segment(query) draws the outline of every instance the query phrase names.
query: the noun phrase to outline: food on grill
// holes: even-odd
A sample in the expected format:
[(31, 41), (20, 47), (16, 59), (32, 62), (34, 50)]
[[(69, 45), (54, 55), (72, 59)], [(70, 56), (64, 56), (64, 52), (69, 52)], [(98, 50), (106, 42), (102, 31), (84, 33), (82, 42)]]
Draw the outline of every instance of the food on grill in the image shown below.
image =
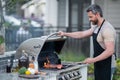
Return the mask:
[(61, 69), (63, 67), (62, 64), (50, 64), (44, 63), (44, 68), (54, 68)]
[(61, 64), (57, 65), (57, 69), (61, 69), (63, 66), (64, 65)]

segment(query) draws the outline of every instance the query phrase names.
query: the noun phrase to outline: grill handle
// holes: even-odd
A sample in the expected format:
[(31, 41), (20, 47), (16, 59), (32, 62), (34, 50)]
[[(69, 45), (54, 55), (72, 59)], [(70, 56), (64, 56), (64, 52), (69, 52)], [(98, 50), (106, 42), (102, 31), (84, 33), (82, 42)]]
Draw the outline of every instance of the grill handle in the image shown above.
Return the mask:
[(58, 32), (55, 32), (47, 36), (50, 37), (54, 35), (58, 35)]
[[(44, 40), (46, 40), (50, 37), (56, 35), (58, 35), (58, 32), (55, 32), (51, 34), (45, 37), (47, 38)], [(61, 36), (61, 38), (62, 38), (62, 37)]]

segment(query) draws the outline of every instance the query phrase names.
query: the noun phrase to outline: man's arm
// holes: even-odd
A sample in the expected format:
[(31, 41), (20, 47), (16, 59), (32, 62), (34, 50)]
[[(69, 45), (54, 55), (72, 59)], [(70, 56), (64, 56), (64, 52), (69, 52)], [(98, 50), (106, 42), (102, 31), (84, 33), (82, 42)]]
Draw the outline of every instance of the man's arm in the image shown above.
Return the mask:
[(105, 50), (102, 54), (96, 57), (95, 56), (95, 61), (98, 61), (103, 60), (107, 58), (113, 54), (114, 52), (114, 42), (112, 41), (108, 42), (105, 42), (106, 49)]
[(74, 38), (82, 38), (91, 36), (93, 32), (93, 28), (90, 28), (90, 29), (83, 31), (74, 32), (68, 33), (70, 32), (64, 32), (60, 31), (58, 34), (61, 36), (66, 36)]
[(105, 51), (98, 56), (94, 58), (88, 58), (84, 60), (84, 63), (88, 63), (88, 64), (97, 62), (98, 61), (104, 60), (105, 59), (112, 55), (114, 52), (114, 41), (108, 41), (110, 42), (105, 42), (105, 47), (106, 45)]

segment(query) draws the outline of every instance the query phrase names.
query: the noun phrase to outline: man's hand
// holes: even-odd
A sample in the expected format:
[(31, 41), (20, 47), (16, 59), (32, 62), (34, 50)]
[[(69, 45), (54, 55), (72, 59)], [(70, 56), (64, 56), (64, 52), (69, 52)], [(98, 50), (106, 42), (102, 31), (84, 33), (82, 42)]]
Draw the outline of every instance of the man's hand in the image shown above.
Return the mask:
[(61, 31), (59, 31), (58, 34), (60, 36), (65, 36), (65, 32)]
[(83, 63), (89, 64), (94, 63), (95, 63), (95, 59), (93, 58), (88, 58), (84, 60)]

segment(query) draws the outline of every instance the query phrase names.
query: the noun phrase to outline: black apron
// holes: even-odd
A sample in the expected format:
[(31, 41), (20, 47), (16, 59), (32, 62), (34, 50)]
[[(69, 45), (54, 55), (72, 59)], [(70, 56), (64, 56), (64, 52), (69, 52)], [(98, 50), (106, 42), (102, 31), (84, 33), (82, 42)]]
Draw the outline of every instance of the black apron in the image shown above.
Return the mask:
[[(94, 68), (95, 80), (111, 80), (111, 56), (106, 59), (101, 61), (97, 61), (99, 62), (94, 63)], [(104, 20), (101, 25), (97, 33), (93, 33), (93, 38), (94, 52), (94, 57), (95, 57), (101, 54), (104, 50), (97, 41), (97, 37), (102, 26), (105, 20)]]

